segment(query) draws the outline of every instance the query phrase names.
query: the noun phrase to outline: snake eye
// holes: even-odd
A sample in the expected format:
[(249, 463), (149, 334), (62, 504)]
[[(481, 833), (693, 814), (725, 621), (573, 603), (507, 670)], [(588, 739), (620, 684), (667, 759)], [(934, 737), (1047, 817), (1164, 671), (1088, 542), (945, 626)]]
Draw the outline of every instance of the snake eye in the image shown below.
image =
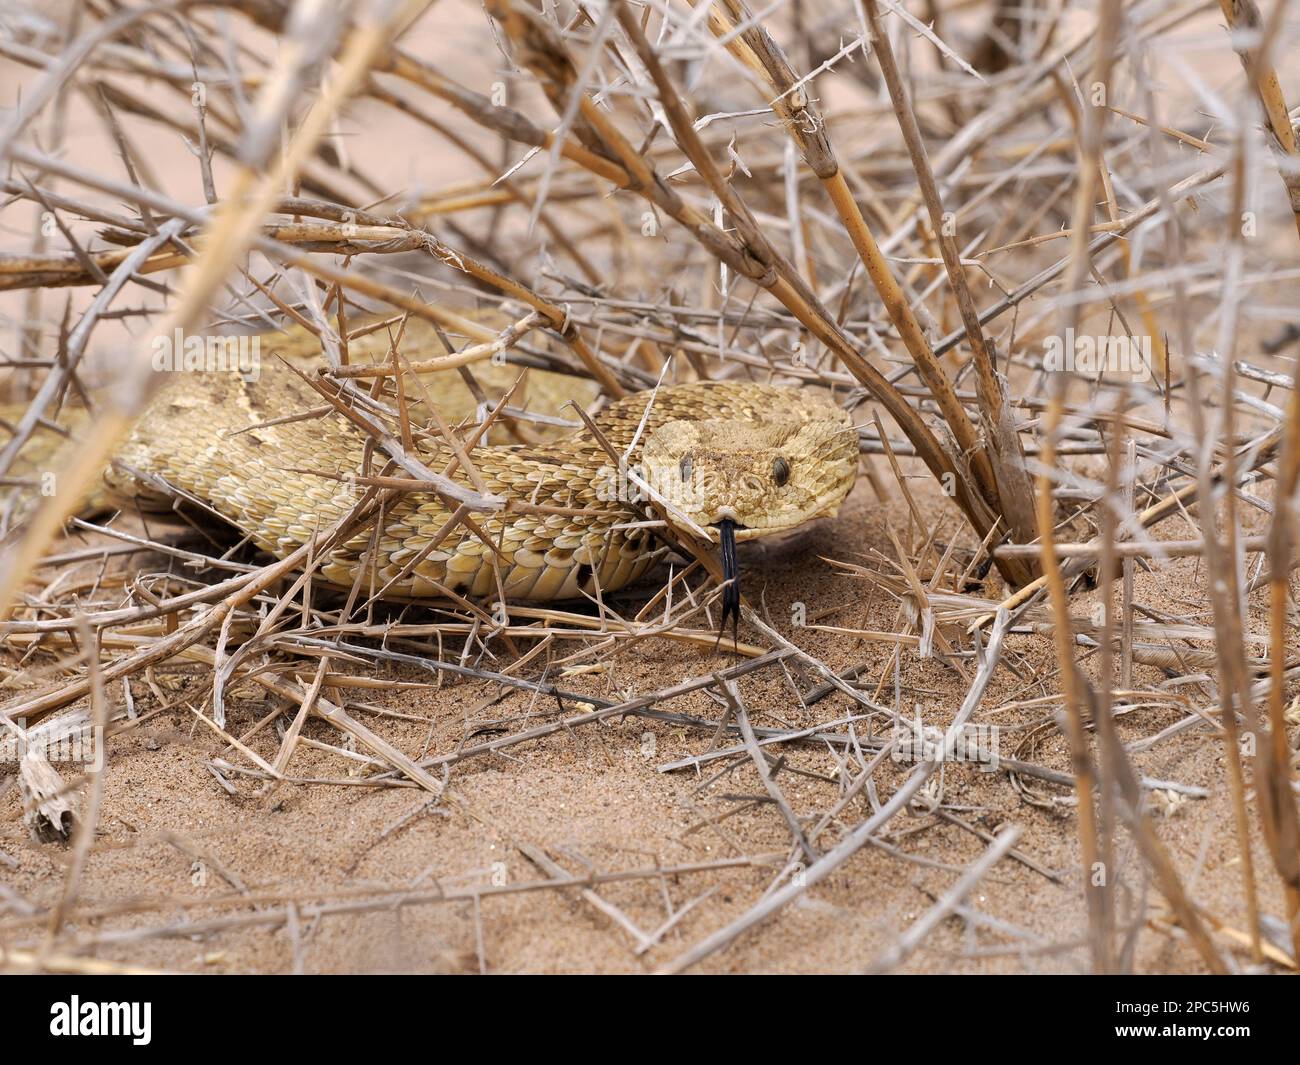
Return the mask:
[(693, 466), (693, 462), (692, 455), (688, 453), (681, 458), (680, 463), (680, 472), (682, 483), (688, 483), (691, 477)]
[(788, 461), (783, 457), (779, 456), (774, 460), (773, 471), (773, 477), (775, 482), (778, 487), (782, 487), (788, 482), (791, 471)]

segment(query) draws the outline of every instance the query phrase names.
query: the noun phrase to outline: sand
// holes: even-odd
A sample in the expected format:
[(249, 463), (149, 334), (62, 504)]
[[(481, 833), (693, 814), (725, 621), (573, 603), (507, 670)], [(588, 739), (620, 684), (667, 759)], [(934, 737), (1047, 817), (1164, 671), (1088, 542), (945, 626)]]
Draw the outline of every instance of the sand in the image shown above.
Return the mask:
[[(102, 958), (163, 969), (205, 972), (650, 972), (755, 904), (775, 877), (769, 864), (602, 884), (593, 900), (572, 889), (521, 892), (468, 901), (435, 901), (434, 895), (481, 885), (512, 885), (547, 878), (527, 856), (540, 850), (569, 875), (691, 865), (788, 852), (789, 831), (774, 806), (748, 760), (704, 788), (696, 771), (660, 772), (658, 766), (708, 750), (710, 733), (636, 718), (592, 724), (454, 765), (441, 802), (417, 789), (282, 784), (263, 795), (261, 781), (240, 781), (228, 795), (207, 768), (226, 746), (182, 707), (109, 741), (102, 816), (79, 894), (86, 913), (127, 905), (136, 912), (74, 919), (69, 930)], [(1027, 786), (1058, 804), (1051, 810), (1023, 802), (1006, 774), (950, 763), (942, 774), (944, 807), (971, 828), (962, 828), (916, 809), (890, 823), (879, 847), (867, 847), (771, 920), (697, 967), (702, 972), (851, 972), (865, 967), (916, 920), (987, 845), (973, 833), (1015, 824), (1024, 832), (1015, 852), (1032, 865), (1004, 858), (968, 899), (972, 920), (948, 918), (901, 971), (1075, 971), (1086, 965), (1076, 831), (1068, 790), (1031, 779)], [(811, 612), (846, 604), (839, 625), (897, 631), (896, 606), (880, 596), (864, 600), (860, 582), (831, 570), (821, 556), (853, 561), (889, 548), (885, 522), (906, 533), (906, 509), (876, 502), (863, 478), (839, 518), (822, 523), (796, 543), (743, 551), (747, 577), (782, 630), (837, 671), (866, 662), (865, 676), (879, 676), (892, 657), (888, 646), (792, 628), (781, 606), (802, 597)], [(1188, 799), (1156, 817), (1161, 838), (1198, 899), (1231, 926), (1245, 927), (1221, 745), (1202, 728), (1169, 739), (1133, 759), (1144, 775), (1210, 789), (1209, 799)], [(361, 701), (423, 721), (362, 715), (383, 737), (411, 755), (448, 753), (478, 738), (477, 728), (531, 714), (528, 725), (554, 718), (554, 704), (472, 680), (432, 688), (361, 692)], [(735, 658), (649, 640), (605, 661), (602, 675), (566, 678), (566, 688), (617, 699), (725, 668)], [(0, 876), (21, 901), (48, 907), (60, 894), (68, 849), (28, 839), (12, 773), (0, 798)], [(851, 712), (839, 693), (803, 709), (778, 667), (738, 681), (754, 726), (807, 728)], [(1028, 634), (1009, 638), (1006, 659), (982, 704), (986, 710), (1055, 690), (1050, 639)], [(839, 762), (824, 744), (789, 744), (779, 781), (797, 813), (816, 816), (837, 799)], [(951, 669), (908, 653), (901, 660), (905, 705), (919, 702), (926, 724), (947, 725), (967, 686)], [(1205, 575), (1195, 560), (1181, 560), (1138, 578), (1137, 599), (1155, 606), (1201, 593)], [(1200, 962), (1176, 935), (1140, 929), (1136, 963), (1141, 970), (1199, 971)], [(336, 753), (299, 747), (288, 770), (296, 777), (345, 778), (359, 767)], [(421, 901), (316, 917), (286, 916), (313, 906), (409, 892)], [(1125, 741), (1151, 736), (1183, 714), (1149, 707), (1120, 719)], [(229, 728), (239, 734), (269, 710), (257, 689), (244, 687), (233, 697)], [(1001, 752), (1011, 757), (1022, 727), (1047, 718), (1040, 708), (987, 716), (1002, 727)], [(1064, 740), (1050, 728), (1021, 759), (1068, 772)], [(201, 689), (203, 677), (183, 667), (158, 671), (159, 688), (174, 700)], [(40, 926), (23, 927), (12, 899), (0, 935), (8, 947), (40, 942)], [(720, 706), (699, 691), (660, 707), (716, 720)], [(883, 802), (912, 766), (886, 762), (875, 778)], [(262, 913), (266, 922), (187, 935), (187, 922), (250, 920)], [(1120, 855), (1127, 890), (1142, 891), (1140, 860)], [(337, 745), (337, 731), (311, 720), (303, 736)], [(862, 796), (836, 822), (850, 827), (871, 813)], [(693, 904), (648, 950), (625, 923), (647, 936)], [(262, 758), (273, 758), (279, 742), (264, 732), (250, 745)], [(147, 716), (157, 696), (135, 682), (136, 712)], [(373, 676), (419, 681), (425, 676), (381, 667)], [(1150, 667), (1138, 667), (1142, 682), (1159, 680)], [(815, 684), (791, 671), (804, 691)]]

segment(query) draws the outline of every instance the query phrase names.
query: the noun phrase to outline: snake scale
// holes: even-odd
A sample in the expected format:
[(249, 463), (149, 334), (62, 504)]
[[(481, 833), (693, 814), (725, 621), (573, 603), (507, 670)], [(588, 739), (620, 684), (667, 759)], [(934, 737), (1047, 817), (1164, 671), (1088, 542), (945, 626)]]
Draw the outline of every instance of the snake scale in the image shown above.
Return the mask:
[[(813, 390), (740, 382), (696, 382), (659, 387), (608, 403), (584, 425), (556, 438), (484, 444), (457, 453), (430, 417), (424, 398), (436, 404), (444, 423), (461, 424), (463, 437), (473, 432), (472, 400), (454, 372), (442, 372), (405, 386), (410, 416), (409, 455), (467, 490), (502, 501), (496, 508), (469, 512), (470, 522), (452, 520), (455, 502), (430, 491), (400, 491), (388, 500), (379, 519), (319, 558), (318, 574), (331, 583), (402, 598), (497, 597), (528, 601), (569, 599), (612, 592), (640, 578), (666, 550), (632, 501), (649, 486), (666, 504), (670, 522), (704, 532), (734, 557), (734, 541), (784, 531), (836, 512), (856, 474), (857, 437), (847, 413)], [(326, 405), (305, 377), (323, 364), (314, 336), (294, 331), (263, 335), (263, 356), (255, 379), (231, 369), (172, 372), (104, 476), (111, 489), (153, 509), (171, 505), (176, 492), (211, 509), (276, 557), (284, 557), (353, 511), (369, 475), (408, 476), (354, 424)], [(564, 391), (586, 406), (595, 396), (591, 382), (530, 369), (528, 379), (541, 378), (529, 408), (561, 416)], [(369, 380), (349, 395), (400, 440), (393, 396), (370, 397)], [(519, 367), (478, 363), (473, 374), (499, 396), (519, 376)], [(391, 342), (387, 332), (369, 344), (350, 344), (352, 361), (383, 362)], [(404, 338), (417, 343), (426, 328), (411, 319)], [(509, 401), (517, 407), (522, 388)]]

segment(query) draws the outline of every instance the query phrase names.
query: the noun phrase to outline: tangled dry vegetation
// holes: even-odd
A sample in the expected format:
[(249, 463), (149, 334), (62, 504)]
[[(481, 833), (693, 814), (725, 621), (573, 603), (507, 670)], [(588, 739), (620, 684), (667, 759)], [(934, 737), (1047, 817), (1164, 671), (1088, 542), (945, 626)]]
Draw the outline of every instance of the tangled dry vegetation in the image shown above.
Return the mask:
[[(202, 936), (216, 949), (251, 931), (282, 933), (285, 966), (310, 969), (321, 928), (391, 911), (453, 910), (466, 923), (464, 967), (977, 968), (999, 958), (1094, 971), (1294, 969), (1300, 946), (1294, 562), (1300, 409), (1294, 382), (1300, 327), (1300, 161), (1283, 62), (1300, 44), (1294, 4), (1248, 0), (779, 0), (753, 11), (740, 0), (485, 0), (485, 11), (450, 0), (132, 4), (11, 5), (2, 16), (5, 339), (0, 474), (6, 487), (0, 720), (11, 755), (0, 768), (0, 956), (9, 967), (96, 971), (188, 964), (154, 945)], [(486, 434), (427, 407), (420, 375), (502, 362), (583, 377), (610, 398), (670, 380), (736, 377), (829, 389), (860, 425), (863, 477), (831, 540), (800, 556), (784, 600), (748, 582), (739, 640), (717, 642), (720, 567), (710, 546), (675, 535), (675, 565), (609, 602), (388, 604), (322, 587), (311, 573), (328, 543), (382, 520), (385, 500), (446, 484), (403, 451), (413, 424), (472, 449)], [(154, 337), (291, 328), (319, 339), (324, 418), (365, 390), (401, 410), (400, 426), (374, 425), (376, 465), (348, 519), (290, 557), (271, 561), (192, 514), (168, 524), (124, 512), (85, 516), (103, 467), (162, 379), (150, 357)], [(166, 842), (221, 875), (202, 893), (146, 881), (117, 894), (94, 879), (116, 832), (106, 791), (127, 749), (132, 767), (169, 758), (169, 745), (129, 746), (162, 721), (214, 745), (181, 784), (254, 821), (287, 793), (403, 795), (362, 829), (376, 849), (430, 818), (492, 826), (505, 845), (500, 865), (458, 867), (428, 840), (421, 874), (259, 887), (175, 831)], [(636, 773), (673, 792), (687, 820), (597, 858), (495, 823), (472, 796), (478, 766), (526, 774), (526, 752), (593, 743), (615, 722), (635, 722)], [(813, 898), (833, 896), (843, 934), (873, 901), (856, 885), (877, 866), (925, 876), (927, 902), (841, 957), (786, 950), (780, 928)], [(548, 958), (502, 956), (503, 914), (527, 927), (524, 896), (568, 899), (614, 944), (602, 959), (557, 946)], [(383, 375), (345, 373), (365, 313), (384, 316)], [(488, 405), (496, 441), (547, 430), (509, 397)], [(95, 736), (103, 759), (60, 763), (43, 744)], [(1050, 919), (996, 899), (1002, 888), (1049, 901)], [(1187, 846), (1173, 828), (1200, 807), (1205, 834)], [(928, 837), (959, 840), (938, 859), (918, 849)], [(1081, 353), (1077, 338), (1103, 338), (1101, 365)], [(459, 35), (421, 33), (438, 16)]]

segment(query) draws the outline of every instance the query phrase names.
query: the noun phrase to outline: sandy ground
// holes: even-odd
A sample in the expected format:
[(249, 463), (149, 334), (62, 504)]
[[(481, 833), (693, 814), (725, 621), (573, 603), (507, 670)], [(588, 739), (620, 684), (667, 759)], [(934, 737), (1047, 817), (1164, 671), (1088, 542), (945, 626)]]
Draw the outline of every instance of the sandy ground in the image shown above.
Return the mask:
[[(263, 796), (260, 782), (241, 782), (230, 796), (206, 768), (225, 745), (181, 709), (162, 714), (110, 743), (103, 815), (81, 892), (87, 910), (143, 899), (141, 912), (75, 922), (79, 937), (103, 936), (98, 955), (161, 968), (215, 972), (358, 971), (632, 972), (655, 969), (756, 902), (774, 875), (771, 866), (697, 872), (601, 886), (599, 897), (648, 934), (693, 901), (699, 903), (650, 949), (574, 889), (504, 895), (473, 902), (430, 901), (430, 895), (475, 884), (513, 884), (543, 878), (524, 852), (539, 847), (570, 874), (684, 865), (787, 852), (789, 836), (775, 807), (745, 801), (764, 792), (749, 762), (704, 788), (695, 771), (660, 772), (658, 766), (709, 749), (709, 732), (639, 719), (590, 725), (455, 765), (442, 803), (417, 790), (286, 784)], [(1085, 932), (1079, 884), (1065, 872), (1078, 861), (1074, 817), (1065, 804), (1052, 811), (1023, 802), (1006, 774), (955, 764), (945, 767), (943, 801), (970, 827), (988, 832), (1013, 823), (1024, 829), (1015, 860), (1003, 860), (969, 899), (971, 909), (1011, 930), (948, 919), (903, 971), (1073, 971), (1084, 953), (1065, 948)], [(986, 846), (971, 831), (917, 811), (894, 820), (884, 838), (892, 850), (868, 847), (768, 923), (699, 967), (703, 971), (853, 972), (890, 945)], [(832, 571), (819, 556), (850, 560), (889, 549), (884, 523), (906, 532), (906, 512), (875, 503), (863, 479), (841, 515), (779, 551), (755, 544), (746, 565), (782, 629), (837, 670), (865, 661), (874, 677), (889, 667), (888, 646), (792, 628), (775, 605), (803, 599), (812, 612), (847, 603), (840, 625), (896, 631), (896, 608), (882, 596), (863, 600), (860, 583)], [(1211, 789), (1210, 799), (1189, 799), (1157, 818), (1162, 838), (1199, 899), (1228, 923), (1242, 928), (1242, 899), (1221, 748), (1203, 729), (1170, 738), (1134, 760), (1145, 776)], [(495, 687), (475, 680), (432, 689), (367, 692), (363, 701), (420, 721), (364, 715), (370, 725), (408, 754), (450, 752), (486, 726), (532, 714), (529, 725), (553, 717), (556, 707), (517, 692), (493, 703)], [(236, 893), (293, 900), (300, 906), (405, 890), (423, 893), (423, 903), (277, 924), (131, 942), (131, 930), (185, 922), (170, 898), (229, 899)], [(1028, 753), (1015, 751), (1025, 726), (1044, 720), (1041, 708), (990, 714), (996, 706), (1055, 691), (1050, 640), (1029, 634), (1008, 640), (1009, 669), (998, 670), (977, 719), (1002, 725), (1001, 753), (1067, 772), (1064, 741), (1049, 728)], [(734, 658), (653, 640), (607, 660), (603, 675), (567, 679), (566, 687), (604, 696), (644, 692), (727, 666)], [(17, 789), (10, 774), (0, 795), (0, 873), (7, 887), (31, 903), (48, 906), (61, 892), (66, 848), (32, 843), (22, 826)], [(775, 668), (738, 682), (755, 726), (806, 727), (850, 712), (839, 693), (805, 710)], [(816, 815), (837, 799), (837, 761), (823, 745), (785, 747), (789, 769), (778, 776), (796, 813)], [(967, 685), (947, 667), (903, 654), (903, 700), (919, 703), (927, 725), (948, 723)], [(1205, 578), (1192, 560), (1138, 578), (1137, 599), (1156, 607), (1198, 594)], [(1199, 960), (1175, 938), (1146, 929), (1137, 941), (1139, 969), (1198, 971)], [(335, 753), (299, 748), (289, 771), (299, 777), (338, 778), (357, 768)], [(1178, 710), (1142, 709), (1122, 719), (1125, 740), (1150, 736), (1182, 717)], [(273, 902), (187, 908), (188, 920), (248, 919)], [(232, 703), (231, 732), (243, 732), (271, 708), (247, 690)], [(714, 720), (721, 708), (696, 692), (661, 707)], [(201, 677), (160, 673), (159, 685), (173, 700), (200, 686)], [(877, 775), (882, 802), (911, 766), (886, 764)], [(34, 926), (24, 934), (12, 914), (0, 927), (9, 946), (40, 935)], [(1120, 855), (1126, 889), (1140, 892), (1139, 860)], [(866, 797), (848, 807), (839, 823), (849, 827), (870, 814)], [(333, 745), (338, 733), (313, 721), (303, 735)], [(147, 715), (155, 696), (136, 683), (137, 711)], [(1065, 790), (1030, 779), (1034, 793), (1066, 799)], [(263, 758), (274, 757), (276, 739), (251, 744)], [(1138, 666), (1138, 682), (1159, 682), (1156, 670)], [(420, 681), (424, 677), (380, 670), (379, 677)]]

